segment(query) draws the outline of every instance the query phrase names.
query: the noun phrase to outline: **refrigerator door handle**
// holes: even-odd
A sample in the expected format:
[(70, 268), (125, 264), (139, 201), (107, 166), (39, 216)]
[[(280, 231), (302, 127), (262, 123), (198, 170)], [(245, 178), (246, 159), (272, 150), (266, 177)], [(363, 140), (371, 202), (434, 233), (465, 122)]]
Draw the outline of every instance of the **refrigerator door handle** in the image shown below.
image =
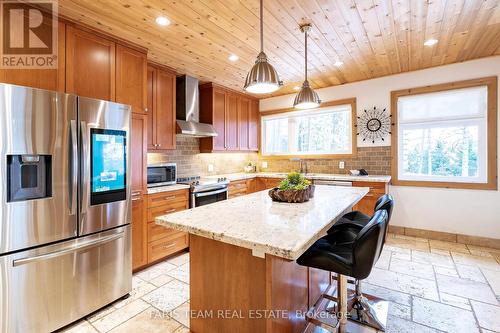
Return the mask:
[(71, 157), (70, 155), (71, 163), (71, 173), (69, 190), (70, 196), (70, 215), (75, 215), (77, 206), (77, 196), (78, 174), (78, 148), (77, 127), (76, 120), (70, 120), (71, 144)]
[(82, 167), (82, 182), (81, 211), (82, 215), (86, 213), (88, 204), (89, 189), (88, 188), (90, 185), (88, 180), (89, 176), (89, 167), (88, 163), (90, 163), (90, 159), (88, 146), (88, 142), (87, 125), (85, 121), (81, 121), (81, 126), (82, 148), (82, 155), (81, 159)]
[(107, 236), (103, 238), (76, 245), (72, 244), (69, 246), (60, 250), (36, 256), (18, 259), (13, 261), (13, 267), (17, 267), (23, 265), (35, 262), (37, 262), (57, 257), (68, 254), (74, 252), (81, 251), (92, 248), (100, 246), (104, 244), (124, 237), (125, 233), (123, 231), (118, 234)]

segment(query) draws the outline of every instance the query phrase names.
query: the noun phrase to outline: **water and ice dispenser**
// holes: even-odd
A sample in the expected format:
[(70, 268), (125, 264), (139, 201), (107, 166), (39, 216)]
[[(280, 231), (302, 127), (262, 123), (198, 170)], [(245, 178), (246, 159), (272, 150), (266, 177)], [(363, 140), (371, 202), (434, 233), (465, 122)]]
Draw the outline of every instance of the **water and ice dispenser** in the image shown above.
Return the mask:
[(52, 171), (52, 155), (7, 155), (7, 202), (22, 201), (52, 197), (52, 181), (51, 177)]

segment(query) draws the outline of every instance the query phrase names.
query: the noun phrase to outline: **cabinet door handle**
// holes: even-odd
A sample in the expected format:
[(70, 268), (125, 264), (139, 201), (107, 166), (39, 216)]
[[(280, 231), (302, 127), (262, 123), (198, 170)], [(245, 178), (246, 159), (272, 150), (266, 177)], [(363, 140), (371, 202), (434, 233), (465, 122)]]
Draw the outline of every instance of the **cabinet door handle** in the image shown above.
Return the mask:
[(159, 147), (161, 147), (161, 144), (156, 145)]
[(174, 243), (170, 243), (170, 244), (162, 246), (162, 248), (166, 250), (175, 246), (176, 245), (175, 241)]
[(150, 109), (146, 108), (143, 110), (147, 113), (149, 110)]

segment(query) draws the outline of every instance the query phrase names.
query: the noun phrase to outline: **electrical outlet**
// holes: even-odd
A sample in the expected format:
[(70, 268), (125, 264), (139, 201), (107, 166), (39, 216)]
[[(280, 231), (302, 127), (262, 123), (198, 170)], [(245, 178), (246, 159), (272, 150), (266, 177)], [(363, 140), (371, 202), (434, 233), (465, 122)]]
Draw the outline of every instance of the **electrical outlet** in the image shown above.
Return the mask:
[(339, 169), (344, 169), (345, 167), (345, 162), (344, 161), (340, 161), (339, 164)]
[(214, 170), (214, 165), (212, 164), (208, 164), (208, 172), (213, 172)]
[(268, 167), (268, 163), (264, 161), (263, 163), (262, 161), (262, 167), (263, 169), (267, 169)]

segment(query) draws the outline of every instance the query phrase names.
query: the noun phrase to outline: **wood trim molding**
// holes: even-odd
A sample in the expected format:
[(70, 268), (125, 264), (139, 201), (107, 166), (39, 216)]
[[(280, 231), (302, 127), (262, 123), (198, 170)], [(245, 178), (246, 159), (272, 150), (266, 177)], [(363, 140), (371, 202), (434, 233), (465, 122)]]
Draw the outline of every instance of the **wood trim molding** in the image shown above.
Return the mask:
[[(420, 87), (395, 91), (391, 91), (391, 110), (393, 123), (392, 127), (391, 144), (391, 160), (392, 184), (398, 186), (411, 186), (468, 189), (493, 190), (498, 190), (497, 141), (498, 143), (497, 128), (498, 80), (497, 76), (487, 77), (447, 83)], [(398, 179), (398, 118), (397, 101), (399, 97), (413, 95), (430, 93), (449, 90), (466, 88), (486, 85), (488, 90), (487, 115), (487, 127), (488, 131), (487, 144), (488, 144), (487, 151), (488, 158), (487, 165), (488, 172), (487, 179), (487, 183), (438, 182), (432, 181), (407, 181)]]
[(108, 33), (107, 32), (90, 26), (84, 23), (74, 20), (63, 15), (58, 15), (58, 21), (62, 22), (68, 26), (72, 26), (92, 34), (98, 35), (102, 37), (110, 40), (114, 42), (135, 50), (142, 53), (148, 53), (148, 49), (130, 41), (122, 38), (118, 36)]
[(437, 231), (430, 230), (399, 226), (389, 225), (389, 233), (406, 236), (422, 238), (426, 238), (431, 240), (435, 240), (465, 244), (484, 247), (496, 249), (500, 249), (500, 239), (490, 238), (478, 236), (473, 236)]
[[(292, 158), (311, 159), (328, 159), (351, 158), (355, 158), (357, 155), (357, 133), (356, 129), (357, 109), (357, 102), (355, 97), (352, 98), (349, 98), (324, 102), (317, 108), (306, 110), (299, 110), (292, 107), (292, 108), (277, 109), (264, 111), (259, 112), (259, 127), (261, 130), (261, 118), (265, 116), (301, 111), (311, 111), (320, 110), (327, 107), (350, 104), (351, 106), (352, 147), (352, 154), (336, 154), (314, 155), (262, 155), (262, 150), (259, 150), (259, 157), (263, 159), (288, 159)], [(260, 129), (259, 132), (259, 140), (262, 141), (262, 134)]]
[(165, 71), (175, 75), (177, 75), (176, 71), (172, 68), (161, 64), (150, 60), (148, 58), (147, 65), (163, 71)]

